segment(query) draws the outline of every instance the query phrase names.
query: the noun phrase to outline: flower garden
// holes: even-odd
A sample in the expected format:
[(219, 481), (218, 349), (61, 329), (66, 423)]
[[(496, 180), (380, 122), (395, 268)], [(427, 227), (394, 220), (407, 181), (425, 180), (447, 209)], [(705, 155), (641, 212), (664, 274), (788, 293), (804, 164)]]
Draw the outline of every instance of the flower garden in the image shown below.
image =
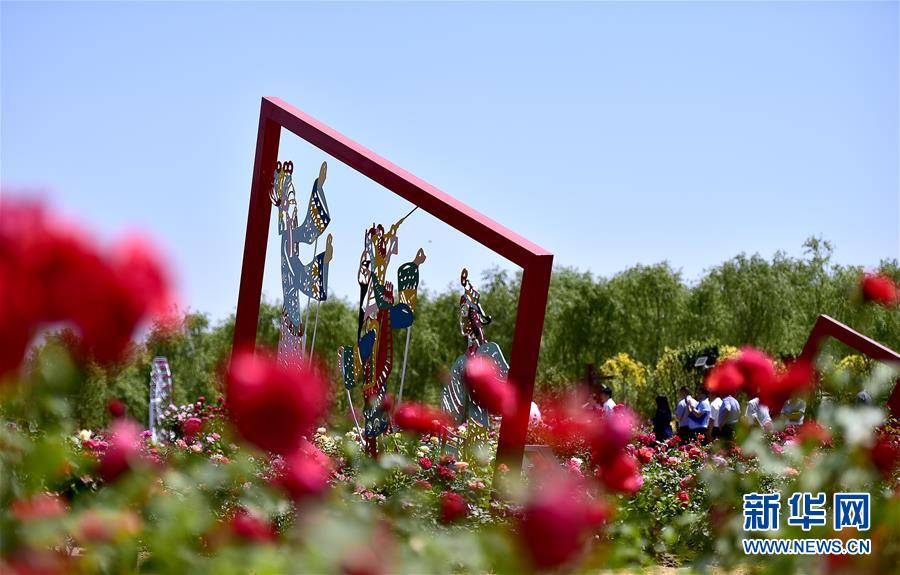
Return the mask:
[[(206, 374), (217, 393), (162, 407), (156, 440), (127, 402), (113, 396), (105, 405), (104, 425), (84, 428), (78, 399), (97, 371), (127, 362), (139, 327), (155, 317), (154, 338), (178, 338), (187, 327), (178, 319), (164, 316), (171, 300), (167, 269), (145, 241), (127, 241), (109, 253), (73, 227), (61, 226), (39, 204), (6, 201), (0, 211), (0, 519), (0, 567), (10, 573), (485, 573), (634, 571), (681, 567), (698, 571), (891, 573), (900, 559), (900, 427), (883, 407), (897, 377), (891, 368), (854, 360), (834, 361), (825, 354), (816, 365), (777, 361), (754, 347), (721, 347), (718, 364), (705, 379), (707, 387), (763, 398), (775, 414), (787, 398), (800, 395), (817, 398), (815, 415), (802, 425), (740, 426), (734, 442), (656, 440), (638, 398), (607, 415), (583, 407), (586, 398), (576, 386), (549, 386), (537, 395), (543, 414), (530, 421), (522, 473), (497, 460), (499, 421), (514, 414), (517, 387), (490, 362), (474, 360), (465, 365), (464, 377), (473, 399), (491, 414), (485, 426), (470, 420), (459, 425), (444, 411), (420, 401), (394, 402), (388, 394), (381, 407), (391, 415), (387, 431), (378, 437), (376, 458), (336, 395), (331, 365), (289, 368), (267, 352), (238, 351)], [(871, 554), (779, 555), (756, 561), (742, 553), (742, 496), (753, 492), (812, 493), (863, 492), (871, 494), (871, 528), (836, 532), (839, 538), (864, 537), (871, 541)], [(897, 314), (896, 286), (887, 276), (862, 277), (859, 297), (849, 305)], [(627, 381), (647, 379), (646, 368), (621, 353), (604, 365), (604, 370)], [(778, 538), (834, 537), (830, 524), (807, 530), (782, 523)], [(871, 394), (872, 406), (844, 400), (860, 388)]]

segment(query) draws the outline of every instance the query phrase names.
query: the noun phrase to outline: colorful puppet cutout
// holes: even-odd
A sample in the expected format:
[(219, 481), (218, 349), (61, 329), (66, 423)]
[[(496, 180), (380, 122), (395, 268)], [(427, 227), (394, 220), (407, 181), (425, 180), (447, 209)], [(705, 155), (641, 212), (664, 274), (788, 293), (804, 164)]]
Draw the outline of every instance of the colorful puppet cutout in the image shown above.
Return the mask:
[(477, 354), (488, 358), (495, 364), (502, 376), (507, 377), (509, 367), (498, 344), (486, 340), (484, 328), (492, 322), (492, 317), (486, 314), (480, 303), (480, 295), (468, 279), (468, 270), (463, 268), (460, 279), (464, 292), (460, 299), (459, 317), (460, 333), (467, 338), (467, 350), (454, 361), (450, 373), (450, 383), (442, 390), (441, 405), (460, 425), (470, 419), (486, 427), (489, 423), (489, 413), (473, 400), (466, 386), (464, 376), (466, 363)]
[[(327, 173), (327, 164), (322, 162), (318, 178), (313, 183), (305, 217), (301, 224), (298, 220), (296, 196), (292, 180), (293, 162), (277, 162), (271, 195), (272, 203), (278, 207), (278, 232), (281, 237), (281, 267), (283, 298), (281, 337), (278, 350), (279, 361), (288, 364), (312, 354), (315, 340), (314, 336), (309, 351), (306, 350), (306, 332), (304, 328), (308, 323), (310, 298), (316, 301), (316, 328), (318, 320), (318, 305), (327, 298), (327, 281), (329, 264), (333, 256), (332, 235), (328, 233), (325, 251), (317, 253), (318, 239), (330, 223), (331, 218), (323, 188)], [(300, 262), (300, 243), (313, 245), (313, 258), (307, 265)], [(306, 296), (305, 318), (301, 309), (301, 294)]]
[(401, 385), (405, 374), (410, 330), (414, 322), (419, 278), (419, 267), (427, 258), (421, 247), (413, 260), (402, 265), (398, 268), (396, 285), (385, 280), (391, 256), (398, 253), (397, 230), (412, 211), (397, 222), (386, 232), (382, 225), (374, 225), (366, 232), (359, 265), (358, 282), (360, 289), (357, 341), (355, 346), (343, 346), (338, 351), (343, 381), (352, 407), (350, 392), (358, 383), (362, 383), (364, 403), (364, 427), (361, 434), (365, 439), (368, 453), (376, 454), (376, 438), (388, 429), (391, 415), (385, 405), (386, 385), (393, 367), (393, 330), (407, 329), (407, 343), (401, 371)]

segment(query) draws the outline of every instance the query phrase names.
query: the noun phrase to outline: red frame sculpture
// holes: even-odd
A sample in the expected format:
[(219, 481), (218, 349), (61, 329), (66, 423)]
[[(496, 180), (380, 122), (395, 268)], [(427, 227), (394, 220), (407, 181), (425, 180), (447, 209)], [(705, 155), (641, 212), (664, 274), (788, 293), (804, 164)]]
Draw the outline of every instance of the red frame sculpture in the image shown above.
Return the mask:
[(496, 459), (517, 472), (521, 467), (547, 301), (553, 258), (552, 254), (378, 155), (278, 98), (263, 96), (261, 106), (233, 343), (233, 349), (255, 349), (257, 329), (269, 228), (271, 204), (269, 193), (276, 163), (282, 127), (298, 136), (522, 268), (523, 272), (514, 334), (510, 356), (510, 378), (519, 389), (516, 414), (502, 420)]
[[(800, 359), (812, 362), (820, 350), (823, 343), (827, 338), (831, 337), (875, 360), (900, 366), (900, 354), (852, 329), (848, 326), (824, 314), (819, 316), (801, 352)], [(894, 417), (900, 418), (900, 381), (897, 382), (888, 403), (888, 407)]]

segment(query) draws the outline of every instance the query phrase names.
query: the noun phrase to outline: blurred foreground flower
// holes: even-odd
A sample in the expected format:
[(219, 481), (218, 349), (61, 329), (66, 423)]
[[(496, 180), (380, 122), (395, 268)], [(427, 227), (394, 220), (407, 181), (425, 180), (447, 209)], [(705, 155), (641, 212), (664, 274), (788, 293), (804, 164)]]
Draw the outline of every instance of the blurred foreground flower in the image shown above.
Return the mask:
[(490, 413), (502, 416), (512, 415), (516, 407), (516, 390), (491, 359), (477, 354), (468, 360), (465, 366), (465, 381), (476, 403), (488, 410)]
[(142, 429), (136, 422), (125, 419), (116, 419), (110, 426), (111, 437), (108, 446), (100, 459), (98, 470), (99, 475), (107, 482), (114, 481), (140, 461), (141, 457), (140, 445)]
[(869, 302), (875, 303), (887, 307), (891, 307), (897, 304), (898, 300), (898, 293), (897, 286), (891, 278), (882, 274), (865, 274), (861, 277), (860, 284), (860, 288), (863, 300)]
[(252, 543), (264, 543), (275, 540), (277, 536), (274, 526), (267, 520), (256, 516), (252, 514), (244, 508), (239, 508), (231, 518), (228, 525), (232, 533), (242, 540)]
[(13, 502), (11, 508), (13, 514), (19, 521), (33, 521), (56, 518), (65, 515), (66, 511), (66, 505), (58, 495), (46, 493), (41, 493), (29, 499), (20, 499)]
[(743, 390), (751, 397), (759, 397), (760, 401), (769, 408), (773, 416), (778, 415), (785, 402), (792, 397), (805, 394), (812, 390), (816, 379), (815, 371), (809, 362), (802, 360), (795, 361), (779, 372), (776, 368), (773, 359), (766, 353), (751, 347), (744, 347), (736, 357), (726, 360), (712, 369), (706, 379), (705, 385), (710, 392), (722, 395), (732, 395)]
[(233, 358), (226, 377), (228, 411), (236, 429), (244, 439), (264, 450), (284, 455), (289, 454), (301, 446), (305, 435), (309, 435), (326, 413), (329, 404), (327, 383), (315, 369), (288, 368), (267, 355), (243, 351), (238, 351)]
[(332, 463), (328, 456), (323, 453), (311, 443), (304, 441), (300, 448), (285, 457), (280, 465), (276, 467), (276, 474), (274, 483), (280, 486), (296, 501), (307, 497), (319, 495), (325, 491), (331, 473)]
[(558, 472), (548, 474), (539, 480), (525, 507), (519, 524), (520, 540), (523, 550), (537, 569), (552, 569), (571, 562), (583, 551), (591, 534), (609, 519), (610, 512), (608, 506), (601, 501), (590, 498), (587, 484), (570, 475)]
[(452, 421), (446, 412), (428, 405), (411, 402), (404, 402), (397, 409), (394, 416), (395, 423), (399, 428), (420, 434), (430, 434), (438, 436), (446, 432), (447, 427), (452, 426)]
[(0, 375), (16, 370), (23, 360), (29, 342), (43, 327), (65, 321), (77, 330), (77, 351), (104, 363), (112, 363), (121, 359), (137, 326), (152, 315), (164, 313), (172, 303), (168, 275), (154, 249), (141, 238), (126, 238), (110, 253), (103, 252), (83, 233), (70, 224), (52, 216), (37, 202), (5, 197), (0, 207), (0, 339), (5, 343), (0, 348)]

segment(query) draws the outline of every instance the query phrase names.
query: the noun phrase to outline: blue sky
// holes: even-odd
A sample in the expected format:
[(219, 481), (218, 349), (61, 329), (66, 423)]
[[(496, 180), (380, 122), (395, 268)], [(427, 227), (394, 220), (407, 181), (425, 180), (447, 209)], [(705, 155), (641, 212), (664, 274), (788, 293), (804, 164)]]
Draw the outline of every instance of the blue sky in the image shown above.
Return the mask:
[[(184, 304), (220, 319), (233, 311), (237, 296), (260, 96), (277, 95), (556, 254), (555, 262), (609, 276), (634, 264), (668, 260), (689, 279), (739, 252), (800, 255), (804, 238), (820, 234), (835, 243), (838, 262), (872, 266), (900, 251), (900, 147), (898, 143), (898, 2), (875, 3), (646, 3), (474, 4), (2, 3), (0, 174), (5, 185), (35, 187), (64, 213), (89, 222), (105, 240), (137, 227), (151, 233), (174, 263)], [(326, 187), (336, 245), (330, 287), (339, 297), (354, 293), (362, 230), (374, 221), (389, 223), (408, 211), (407, 203), (332, 160)], [(420, 211), (401, 228), (399, 261), (410, 259), (419, 245), (430, 254), (421, 274), (425, 285), (439, 290), (454, 281), (463, 265), (476, 272), (496, 264), (514, 268)], [(280, 156), (295, 161), (298, 195), (304, 199), (325, 155), (285, 132)], [(273, 226), (264, 290), (269, 299), (281, 297)]]

